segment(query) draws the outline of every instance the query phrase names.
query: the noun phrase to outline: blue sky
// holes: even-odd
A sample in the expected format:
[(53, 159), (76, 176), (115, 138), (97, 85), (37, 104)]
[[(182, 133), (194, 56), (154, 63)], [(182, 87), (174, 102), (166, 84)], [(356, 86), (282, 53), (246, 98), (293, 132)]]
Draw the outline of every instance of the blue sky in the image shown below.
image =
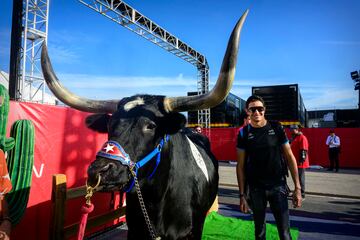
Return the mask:
[[(251, 95), (251, 86), (261, 86), (298, 83), (307, 109), (336, 109), (357, 108), (358, 100), (358, 92), (354, 90), (354, 84), (350, 77), (350, 71), (360, 70), (360, 33), (359, 28), (360, 0), (293, 0), (259, 0), (191, 1), (187, 0), (159, 1), (142, 1), (128, 0), (127, 3), (201, 53), (206, 57), (210, 67), (210, 88), (217, 78), (228, 38), (235, 23), (246, 9), (250, 11), (242, 32), (237, 68), (232, 92), (244, 99)], [(89, 98), (102, 99), (117, 99), (139, 93), (146, 93), (173, 96), (184, 95), (189, 91), (196, 91), (197, 73), (196, 68), (81, 4), (76, 0), (51, 0), (50, 5), (48, 40), (49, 52), (54, 68), (64, 85), (75, 93)], [(3, 0), (0, 10), (0, 70), (8, 72), (9, 66), (12, 1)]]

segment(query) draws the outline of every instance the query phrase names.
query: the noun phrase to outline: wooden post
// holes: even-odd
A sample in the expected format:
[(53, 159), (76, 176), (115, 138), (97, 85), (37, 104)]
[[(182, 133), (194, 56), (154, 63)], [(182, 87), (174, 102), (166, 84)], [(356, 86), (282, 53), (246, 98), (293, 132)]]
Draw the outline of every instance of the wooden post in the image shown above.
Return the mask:
[(53, 174), (52, 189), (52, 221), (50, 225), (50, 234), (49, 238), (54, 240), (61, 239), (61, 240), (65, 238), (64, 231), (65, 214), (66, 208), (66, 197), (67, 191), (66, 184), (67, 178), (66, 180), (66, 175), (62, 174), (55, 174), (54, 176)]
[[(79, 222), (74, 223), (70, 225), (66, 226), (65, 225), (66, 202), (69, 200), (74, 199), (85, 196), (86, 192), (86, 185), (83, 186), (67, 189), (66, 182), (67, 180), (66, 175), (62, 174), (53, 174), (52, 191), (52, 211), (50, 227), (49, 239), (54, 240), (60, 240), (72, 238), (76, 235), (79, 228)], [(86, 230), (92, 229), (96, 227), (105, 225), (113, 220), (118, 219), (125, 216), (125, 207), (119, 206), (120, 207), (109, 211), (105, 213), (94, 216), (89, 216), (87, 225)]]

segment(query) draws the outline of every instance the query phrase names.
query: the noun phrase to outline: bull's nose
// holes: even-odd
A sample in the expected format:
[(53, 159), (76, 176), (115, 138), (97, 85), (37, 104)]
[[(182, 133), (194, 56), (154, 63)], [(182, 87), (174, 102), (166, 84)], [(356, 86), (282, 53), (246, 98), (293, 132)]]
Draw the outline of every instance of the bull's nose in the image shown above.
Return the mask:
[(110, 162), (107, 163), (102, 165), (97, 164), (93, 164), (89, 166), (88, 171), (88, 176), (91, 181), (96, 181), (99, 175), (104, 176), (107, 174), (105, 173), (111, 171), (111, 169), (115, 169), (117, 164)]
[(98, 168), (98, 171), (100, 174), (108, 171), (111, 171), (111, 169), (115, 169), (116, 168), (116, 164), (111, 162), (109, 163), (108, 163), (100, 168), (99, 170)]

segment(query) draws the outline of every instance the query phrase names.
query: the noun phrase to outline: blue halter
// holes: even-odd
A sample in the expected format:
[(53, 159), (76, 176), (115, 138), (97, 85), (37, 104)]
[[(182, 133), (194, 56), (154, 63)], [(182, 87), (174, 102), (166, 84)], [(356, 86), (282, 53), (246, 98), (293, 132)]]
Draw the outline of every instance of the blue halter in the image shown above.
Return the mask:
[[(148, 179), (151, 179), (155, 172), (160, 162), (161, 150), (164, 145), (169, 139), (169, 135), (165, 135), (164, 137), (156, 147), (154, 150), (141, 160), (135, 163), (131, 160), (129, 156), (118, 142), (111, 140), (105, 142), (102, 148), (96, 155), (102, 157), (118, 161), (123, 165), (128, 166), (131, 170), (135, 172), (135, 177), (137, 177), (138, 168), (139, 169), (149, 162), (157, 154), (156, 164), (152, 172), (148, 177)], [(135, 182), (135, 178), (133, 176), (131, 183), (127, 189), (124, 189), (125, 192), (129, 192), (133, 187)]]

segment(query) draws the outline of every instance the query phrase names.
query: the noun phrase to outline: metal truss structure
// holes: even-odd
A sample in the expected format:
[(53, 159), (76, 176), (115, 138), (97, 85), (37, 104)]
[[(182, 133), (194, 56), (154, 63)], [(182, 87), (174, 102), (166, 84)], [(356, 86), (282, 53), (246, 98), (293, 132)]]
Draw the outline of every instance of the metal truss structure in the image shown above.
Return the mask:
[[(196, 67), (198, 71), (198, 80), (197, 84), (198, 88), (198, 94), (208, 93), (209, 89), (209, 67), (206, 59), (203, 55), (175, 36), (123, 1), (119, 0), (78, 0), (83, 4), (99, 13), (149, 41), (180, 58), (188, 62)], [(200, 126), (208, 128), (210, 127), (210, 109), (206, 109), (204, 110), (198, 111), (198, 122)]]
[(19, 83), (17, 91), (16, 91), (19, 96), (15, 97), (24, 101), (40, 102), (43, 104), (46, 85), (42, 73), (40, 60), (41, 58), (41, 49), (43, 41), (47, 42), (48, 23), (49, 1), (51, 0), (21, 0), (23, 1), (22, 38), (20, 53), (20, 59), (19, 80), (18, 78)]

